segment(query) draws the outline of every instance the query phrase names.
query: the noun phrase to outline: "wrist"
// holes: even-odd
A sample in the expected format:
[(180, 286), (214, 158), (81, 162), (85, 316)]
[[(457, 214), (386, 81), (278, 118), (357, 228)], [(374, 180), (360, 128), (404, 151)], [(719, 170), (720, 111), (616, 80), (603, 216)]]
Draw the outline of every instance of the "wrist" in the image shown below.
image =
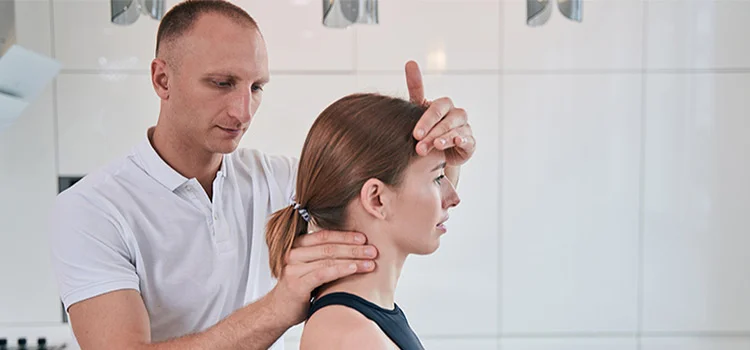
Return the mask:
[(272, 319), (270, 322), (274, 328), (282, 330), (284, 332), (299, 323), (294, 311), (292, 309), (294, 306), (294, 302), (277, 285), (260, 300), (262, 306), (265, 310), (264, 314), (269, 315)]

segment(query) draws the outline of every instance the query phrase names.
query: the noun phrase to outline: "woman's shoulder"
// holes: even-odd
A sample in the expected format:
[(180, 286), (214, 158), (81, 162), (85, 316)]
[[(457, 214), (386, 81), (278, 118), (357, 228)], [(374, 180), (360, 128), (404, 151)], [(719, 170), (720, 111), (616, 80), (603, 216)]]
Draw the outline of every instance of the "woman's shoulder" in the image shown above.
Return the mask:
[(360, 349), (367, 350), (398, 349), (395, 345), (381, 330), (376, 324), (357, 311), (348, 307), (340, 305), (330, 305), (315, 312), (305, 324), (300, 343), (300, 350), (333, 349)]

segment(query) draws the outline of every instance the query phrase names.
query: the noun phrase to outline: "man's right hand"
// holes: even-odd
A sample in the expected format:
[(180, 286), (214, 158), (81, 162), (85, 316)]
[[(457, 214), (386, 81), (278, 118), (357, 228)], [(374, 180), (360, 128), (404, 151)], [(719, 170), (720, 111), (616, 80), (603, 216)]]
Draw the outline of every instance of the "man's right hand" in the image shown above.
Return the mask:
[(293, 325), (299, 324), (306, 319), (310, 304), (312, 291), (322, 285), (356, 273), (367, 273), (374, 270), (377, 251), (375, 247), (366, 245), (366, 238), (362, 233), (321, 230), (317, 232), (300, 236), (296, 238), (292, 249), (286, 258), (286, 265), (276, 286), (270, 293), (276, 304), (281, 317)]

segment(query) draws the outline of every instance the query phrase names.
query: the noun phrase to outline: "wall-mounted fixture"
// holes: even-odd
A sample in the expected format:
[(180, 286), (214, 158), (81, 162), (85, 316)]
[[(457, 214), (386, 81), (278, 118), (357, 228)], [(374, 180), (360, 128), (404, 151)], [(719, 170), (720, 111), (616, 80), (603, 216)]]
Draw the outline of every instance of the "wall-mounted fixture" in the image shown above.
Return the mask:
[(533, 27), (540, 26), (546, 23), (550, 17), (552, 12), (553, 7), (549, 0), (527, 0), (527, 24)]
[(165, 0), (110, 0), (111, 6), (111, 22), (120, 25), (129, 25), (134, 23), (137, 21), (141, 14), (147, 15), (156, 20), (160, 20), (163, 16), (165, 12)]
[(14, 44), (0, 59), (0, 131), (10, 126), (21, 116), (24, 111), (42, 92), (51, 82), (61, 69), (61, 63), (51, 58), (29, 50)]
[(40, 53), (34, 52), (19, 45), (17, 32), (16, 9), (15, 0), (0, 0), (0, 132), (12, 125), (22, 114), (26, 109), (50, 83), (59, 72), (61, 63)]
[[(535, 27), (544, 25), (549, 19), (553, 11), (554, 6), (553, 3), (556, 0), (527, 0), (527, 26)], [(557, 6), (562, 15), (573, 21), (582, 22), (583, 12), (583, 0), (557, 0)]]
[(561, 13), (563, 15), (570, 20), (578, 22), (582, 22), (583, 10), (583, 4), (582, 0), (558, 0), (558, 6)]
[(378, 0), (323, 0), (323, 18), (322, 22), (324, 26), (332, 28), (345, 28), (355, 24), (379, 24), (378, 9)]

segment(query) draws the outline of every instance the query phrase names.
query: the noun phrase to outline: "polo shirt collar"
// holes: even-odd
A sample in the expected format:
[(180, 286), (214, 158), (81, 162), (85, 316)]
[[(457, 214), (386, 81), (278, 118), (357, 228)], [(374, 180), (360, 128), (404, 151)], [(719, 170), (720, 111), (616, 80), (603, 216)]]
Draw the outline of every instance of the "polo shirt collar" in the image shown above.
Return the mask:
[[(153, 133), (153, 126), (147, 130), (145, 139), (136, 147), (136, 155), (141, 161), (146, 173), (171, 191), (174, 191), (190, 180), (179, 173), (166, 163), (156, 151), (150, 141), (150, 137)], [(218, 175), (225, 178), (227, 171), (227, 163), (230, 158), (224, 155), (222, 161), (219, 174)]]

